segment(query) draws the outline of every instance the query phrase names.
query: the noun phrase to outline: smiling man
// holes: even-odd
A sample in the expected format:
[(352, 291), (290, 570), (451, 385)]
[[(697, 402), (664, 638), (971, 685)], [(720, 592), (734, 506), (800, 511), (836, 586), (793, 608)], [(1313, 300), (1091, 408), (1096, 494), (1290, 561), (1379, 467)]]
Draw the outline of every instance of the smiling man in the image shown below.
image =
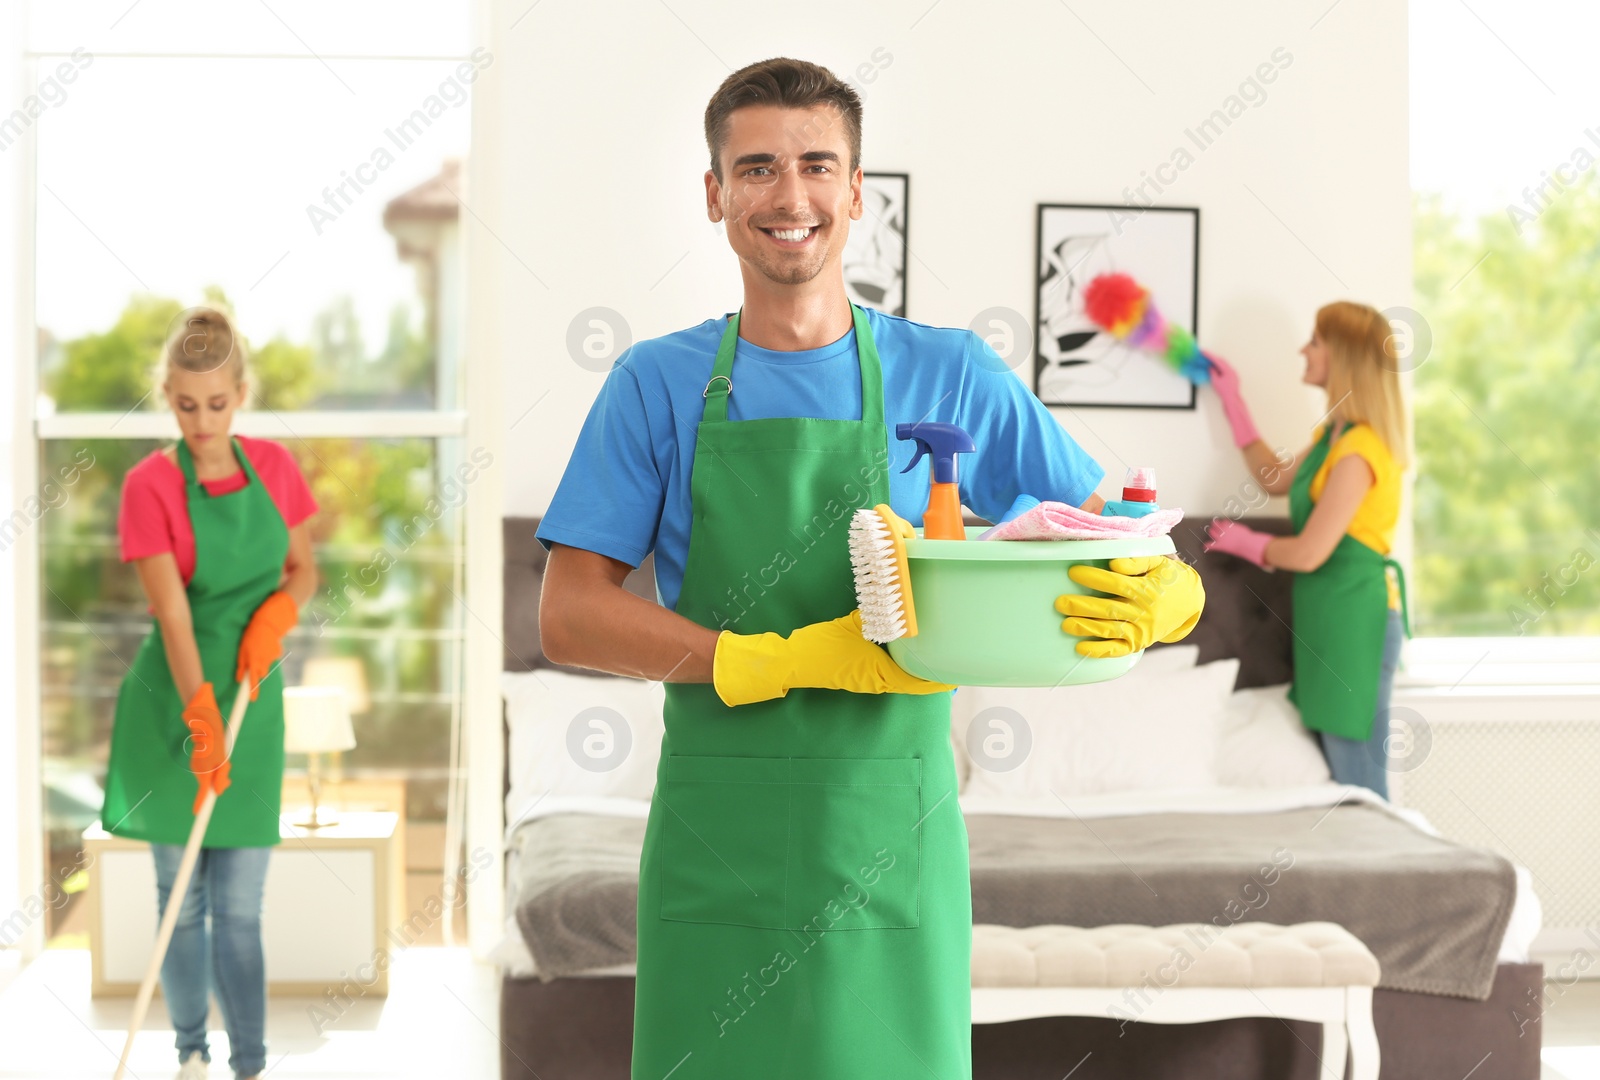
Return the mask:
[[(862, 218), (861, 107), (857, 94), (823, 67), (780, 57), (731, 74), (706, 107), (706, 215), (722, 224), (743, 273), (743, 306), (685, 330), (632, 345), (611, 369), (537, 535), (550, 552), (540, 608), (541, 642), (552, 661), (665, 682), (664, 737), (641, 861), (633, 1074), (634, 1079), (970, 1077), (970, 878), (950, 734), (950, 686), (913, 677), (861, 633), (846, 542), (853, 510), (883, 502), (917, 525), (930, 489), (926, 466), (902, 475), (914, 447), (888, 437), (896, 422), (941, 421), (964, 427), (979, 447), (960, 476), (962, 502), (995, 521), (1021, 492), (1098, 510), (1102, 472), (995, 353), (970, 330), (932, 327), (851, 304), (840, 266), (851, 222)], [(1186, 632), (1200, 610), (1196, 587), (1130, 588), (1131, 601), (1088, 597), (1103, 608), (1059, 611), (1098, 619), (1096, 629), (1123, 651)], [(622, 579), (653, 550), (660, 606), (625, 591)]]

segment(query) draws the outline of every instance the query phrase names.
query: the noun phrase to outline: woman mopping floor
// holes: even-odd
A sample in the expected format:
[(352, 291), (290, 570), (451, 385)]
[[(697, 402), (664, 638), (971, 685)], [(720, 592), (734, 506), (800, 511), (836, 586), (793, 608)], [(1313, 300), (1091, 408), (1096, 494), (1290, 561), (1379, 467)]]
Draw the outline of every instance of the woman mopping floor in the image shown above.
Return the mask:
[[(210, 1057), (206, 1031), (210, 992), (214, 987), (229, 1037), (231, 1068), (237, 1078), (256, 1078), (265, 1070), (265, 968), (261, 932), (262, 897), (271, 847), (278, 843), (283, 763), (282, 640), (317, 587), (307, 520), (317, 507), (299, 467), (283, 445), (229, 434), (233, 413), (246, 400), (246, 349), (223, 312), (205, 308), (190, 310), (163, 347), (157, 376), (182, 432), (176, 446), (152, 452), (125, 477), (118, 519), (122, 558), (135, 564), (155, 620), (118, 692), (102, 820), (108, 833), (149, 841), (156, 866), (159, 907), (163, 914), (199, 807), (209, 789), (219, 796), (162, 965), (160, 982), (175, 1031), (181, 1080), (205, 1078)], [(239, 678), (248, 674), (253, 688), (248, 716), (229, 759), (222, 762), (223, 713), (231, 709)]]

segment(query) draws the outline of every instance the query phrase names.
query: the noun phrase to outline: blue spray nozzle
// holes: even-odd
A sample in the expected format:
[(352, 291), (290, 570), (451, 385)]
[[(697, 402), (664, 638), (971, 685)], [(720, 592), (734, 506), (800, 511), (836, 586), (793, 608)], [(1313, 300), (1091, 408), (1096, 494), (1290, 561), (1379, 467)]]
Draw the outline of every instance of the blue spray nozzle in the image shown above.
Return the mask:
[(917, 440), (917, 452), (903, 472), (909, 472), (926, 453), (932, 457), (932, 483), (955, 483), (957, 478), (956, 454), (975, 452), (973, 440), (965, 431), (956, 425), (936, 422), (917, 422), (896, 424), (896, 438)]

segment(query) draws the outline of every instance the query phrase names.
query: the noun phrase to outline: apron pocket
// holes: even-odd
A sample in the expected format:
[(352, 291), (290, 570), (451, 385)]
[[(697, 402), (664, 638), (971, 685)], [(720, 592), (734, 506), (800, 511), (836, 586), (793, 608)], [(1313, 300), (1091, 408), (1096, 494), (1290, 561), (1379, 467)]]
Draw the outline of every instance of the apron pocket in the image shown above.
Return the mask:
[(664, 777), (662, 836), (660, 867), (661, 919), (783, 928), (788, 789), (784, 781), (787, 761), (781, 758), (730, 758), (668, 755)]
[(808, 931), (918, 927), (919, 921), (921, 816), (921, 759), (824, 759), (790, 758), (787, 928)]

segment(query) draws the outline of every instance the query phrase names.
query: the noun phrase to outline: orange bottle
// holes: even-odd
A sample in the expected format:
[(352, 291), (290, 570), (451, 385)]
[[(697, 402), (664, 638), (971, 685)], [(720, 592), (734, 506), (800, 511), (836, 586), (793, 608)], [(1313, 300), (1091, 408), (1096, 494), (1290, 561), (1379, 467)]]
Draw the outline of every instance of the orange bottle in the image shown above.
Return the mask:
[(899, 439), (915, 439), (919, 449), (903, 472), (909, 472), (925, 454), (930, 456), (930, 495), (923, 517), (923, 539), (966, 540), (957, 480), (957, 454), (975, 452), (975, 446), (970, 436), (957, 425), (933, 422), (897, 423), (896, 434)]

